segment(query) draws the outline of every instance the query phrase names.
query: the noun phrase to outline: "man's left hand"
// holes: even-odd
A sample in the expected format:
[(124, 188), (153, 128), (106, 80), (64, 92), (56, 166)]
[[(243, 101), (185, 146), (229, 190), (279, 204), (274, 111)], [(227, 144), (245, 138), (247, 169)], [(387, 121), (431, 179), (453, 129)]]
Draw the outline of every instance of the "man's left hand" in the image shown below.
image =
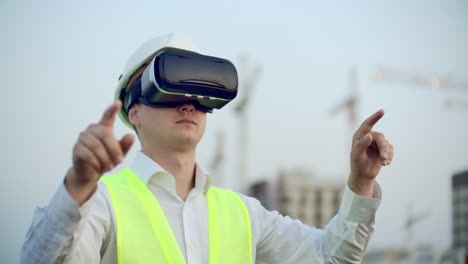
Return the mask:
[(352, 148), (350, 155), (351, 173), (348, 182), (349, 187), (358, 195), (369, 197), (373, 197), (375, 179), (382, 167), (391, 164), (393, 157), (393, 147), (388, 141), (383, 134), (372, 130), (373, 126), (383, 117), (384, 111), (381, 109), (364, 121), (356, 132), (353, 137)]

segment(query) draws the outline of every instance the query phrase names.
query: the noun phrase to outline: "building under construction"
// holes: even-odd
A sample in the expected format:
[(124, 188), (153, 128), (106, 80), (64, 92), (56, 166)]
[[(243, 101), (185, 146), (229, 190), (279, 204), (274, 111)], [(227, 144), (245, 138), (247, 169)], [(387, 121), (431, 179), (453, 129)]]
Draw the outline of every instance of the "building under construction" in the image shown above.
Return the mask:
[(463, 257), (464, 261), (459, 263), (468, 263), (468, 170), (461, 172), (453, 175), (452, 180), (452, 203), (453, 213), (452, 217), (453, 221), (452, 230), (452, 247), (455, 251), (455, 256), (456, 254), (459, 259)]
[(324, 228), (338, 211), (340, 206), (344, 190), (345, 182), (343, 181), (320, 178), (316, 177), (313, 172), (302, 170), (291, 170), (279, 172), (276, 182), (260, 181), (250, 186), (249, 191), (250, 195), (257, 198), (267, 209), (276, 210), (282, 214), (287, 215), (294, 219), (297, 219), (310, 226), (318, 228)]
[(345, 182), (341, 181), (334, 181), (329, 179), (317, 178), (313, 173), (301, 170), (293, 170), (291, 171), (284, 171), (279, 174), (277, 187), (278, 191), (277, 206), (279, 212), (292, 218), (301, 220), (304, 223), (313, 227), (322, 228), (326, 226), (334, 215), (338, 212), (341, 203)]

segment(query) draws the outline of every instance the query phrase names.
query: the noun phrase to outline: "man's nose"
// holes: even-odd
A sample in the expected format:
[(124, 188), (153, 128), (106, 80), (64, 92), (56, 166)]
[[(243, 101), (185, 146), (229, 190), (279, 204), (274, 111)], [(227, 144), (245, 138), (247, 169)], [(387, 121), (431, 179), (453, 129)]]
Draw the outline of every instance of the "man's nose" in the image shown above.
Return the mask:
[(193, 104), (194, 103), (186, 102), (184, 103), (183, 103), (179, 106), (178, 110), (181, 112), (194, 112), (195, 110), (195, 108)]

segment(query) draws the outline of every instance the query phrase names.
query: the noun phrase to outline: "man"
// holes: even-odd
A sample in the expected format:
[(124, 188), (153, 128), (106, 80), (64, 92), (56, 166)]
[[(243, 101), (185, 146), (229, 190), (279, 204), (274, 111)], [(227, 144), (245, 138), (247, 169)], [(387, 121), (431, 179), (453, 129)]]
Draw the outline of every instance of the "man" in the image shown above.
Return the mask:
[[(47, 208), (38, 209), (21, 251), (21, 263), (281, 263), (360, 263), (373, 230), (374, 218), (380, 199), (380, 189), (375, 179), (382, 166), (389, 165), (393, 157), (393, 148), (381, 133), (372, 131), (372, 127), (383, 115), (383, 110), (379, 110), (365, 121), (354, 135), (351, 154), (351, 171), (340, 210), (324, 230), (309, 227), (297, 221), (266, 210), (255, 199), (211, 186), (210, 175), (196, 163), (195, 152), (206, 126), (206, 111), (197, 100), (183, 100), (168, 107), (155, 107), (140, 100), (122, 107), (122, 101), (117, 101), (106, 110), (98, 123), (90, 125), (80, 136), (73, 150), (73, 165), (68, 171), (64, 181)], [(144, 44), (130, 60), (120, 80), (116, 95), (126, 103), (129, 95), (139, 82), (153, 56), (162, 50), (171, 50), (197, 52), (189, 39), (176, 35), (170, 35)], [(130, 168), (116, 174), (102, 177), (104, 173), (111, 170), (122, 161), (135, 139), (129, 134), (118, 140), (113, 136), (113, 125), (118, 112), (123, 122), (135, 129), (142, 146)]]

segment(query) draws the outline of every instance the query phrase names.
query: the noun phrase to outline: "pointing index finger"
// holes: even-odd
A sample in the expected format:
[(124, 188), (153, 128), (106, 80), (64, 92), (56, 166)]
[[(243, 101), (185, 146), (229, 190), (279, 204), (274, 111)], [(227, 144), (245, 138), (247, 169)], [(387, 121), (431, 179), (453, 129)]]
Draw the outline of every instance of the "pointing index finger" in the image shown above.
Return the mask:
[(100, 119), (99, 123), (105, 126), (113, 126), (117, 112), (119, 111), (121, 107), (121, 103), (119, 99), (118, 101), (115, 101), (112, 105), (107, 108), (103, 114), (101, 120)]
[(384, 111), (385, 110), (381, 109), (379, 110), (364, 121), (361, 125), (358, 131), (359, 134), (366, 134), (372, 131), (373, 126), (384, 116)]

